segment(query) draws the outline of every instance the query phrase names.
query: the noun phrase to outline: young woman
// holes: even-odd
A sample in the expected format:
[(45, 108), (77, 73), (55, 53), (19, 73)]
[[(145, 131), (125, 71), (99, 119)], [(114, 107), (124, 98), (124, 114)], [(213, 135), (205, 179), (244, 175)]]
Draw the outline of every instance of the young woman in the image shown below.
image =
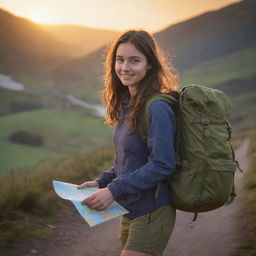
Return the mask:
[(161, 255), (168, 241), (175, 222), (175, 210), (171, 205), (171, 200), (165, 178), (174, 171), (175, 166), (174, 145), (173, 141), (175, 132), (175, 117), (171, 108), (166, 102), (158, 100), (150, 105), (148, 117), (149, 130), (146, 142), (141, 139), (136, 132), (137, 126), (146, 101), (151, 96), (160, 92), (167, 92), (175, 89), (177, 84), (177, 77), (166, 60), (160, 48), (153, 37), (147, 32), (143, 30), (129, 30), (118, 37), (107, 50), (105, 65), (105, 87), (103, 93), (103, 99), (107, 108), (106, 123), (115, 126), (114, 138), (115, 154), (115, 165), (94, 181), (88, 181), (78, 186), (78, 188), (97, 186), (99, 190), (82, 202), (97, 210), (103, 210), (115, 200), (130, 212), (122, 218), (120, 236), (122, 250), (121, 255), (126, 256)]

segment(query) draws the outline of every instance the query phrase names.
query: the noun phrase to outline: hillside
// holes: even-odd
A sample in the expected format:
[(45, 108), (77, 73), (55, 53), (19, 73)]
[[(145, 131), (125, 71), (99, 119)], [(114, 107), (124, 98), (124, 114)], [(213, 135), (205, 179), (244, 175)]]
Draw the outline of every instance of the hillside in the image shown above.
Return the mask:
[(84, 56), (94, 51), (110, 42), (115, 38), (118, 33), (115, 31), (99, 29), (80, 26), (70, 25), (43, 25), (43, 28), (47, 31), (53, 36), (60, 41), (71, 46), (72, 48), (72, 55), (75, 57), (79, 57)]
[(0, 22), (1, 26), (0, 35), (0, 73), (10, 75), (18, 81), (28, 86), (37, 87), (46, 87), (48, 90), (53, 88), (52, 75), (56, 68), (68, 62), (75, 57), (88, 54), (93, 51), (112, 40), (116, 36), (117, 32), (76, 26), (46, 26), (35, 23), (27, 19), (16, 16), (0, 8)]
[(71, 56), (71, 50), (69, 46), (58, 41), (37, 24), (23, 18), (17, 17), (1, 9), (0, 10), (0, 21), (1, 25), (0, 36), (0, 73), (9, 74), (20, 79), (20, 81), (28, 80), (33, 77), (42, 79), (48, 76), (52, 70), (62, 62)]
[(99, 92), (102, 88), (103, 63), (104, 59), (103, 57), (104, 53), (104, 48), (100, 48), (100, 49), (89, 54), (87, 56), (71, 60), (60, 66), (56, 70), (53, 74), (53, 79), (55, 88), (58, 92), (65, 93), (70, 92), (79, 98), (82, 98), (90, 102), (95, 102), (99, 101)]
[(198, 65), (206, 61), (230, 54), (252, 46), (256, 44), (256, 14), (256, 1), (252, 0), (245, 0), (213, 12), (208, 12), (204, 14), (175, 25), (169, 27), (155, 35), (159, 41), (161, 46), (174, 58), (174, 63), (180, 72)]

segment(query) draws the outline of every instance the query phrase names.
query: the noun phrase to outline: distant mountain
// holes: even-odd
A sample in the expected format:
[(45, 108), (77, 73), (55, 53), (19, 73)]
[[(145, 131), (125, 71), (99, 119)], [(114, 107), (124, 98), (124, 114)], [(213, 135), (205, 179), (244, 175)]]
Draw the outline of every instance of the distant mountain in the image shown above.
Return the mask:
[(0, 35), (0, 72), (7, 74), (11, 74), (18, 77), (26, 77), (27, 80), (29, 76), (42, 78), (49, 74), (51, 70), (57, 66), (63, 61), (71, 57), (71, 47), (57, 40), (39, 25), (23, 18), (17, 17), (1, 9), (0, 10), (0, 22), (1, 26)]
[[(181, 23), (169, 27), (155, 35), (160, 42), (160, 45), (169, 53), (171, 57), (174, 57), (173, 61), (175, 66), (181, 74), (185, 71), (212, 60), (232, 54), (251, 47), (256, 44), (256, 0), (245, 0), (213, 12), (209, 12)], [(91, 94), (97, 95), (92, 91), (99, 90), (102, 86), (102, 66), (104, 47), (89, 55), (75, 60), (59, 67), (54, 75), (54, 79), (56, 87), (67, 88), (77, 92), (77, 96), (91, 100)]]
[(108, 30), (98, 29), (80, 26), (70, 25), (59, 25), (55, 26), (51, 25), (43, 25), (43, 29), (44, 28), (60, 41), (71, 46), (73, 50), (73, 56), (78, 57), (84, 56), (94, 51), (112, 41), (116, 36), (119, 32)]
[(212, 59), (245, 49), (256, 44), (256, 0), (245, 0), (231, 5), (219, 10), (210, 12), (169, 27), (155, 35), (162, 47), (174, 58), (174, 62), (179, 71), (185, 70)]
[(75, 57), (82, 55), (86, 55), (112, 40), (116, 36), (117, 32), (111, 31), (85, 28), (77, 26), (45, 26), (37, 24), (27, 19), (16, 16), (0, 8), (0, 22), (1, 26), (0, 33), (0, 73), (10, 75), (17, 80), (27, 85), (40, 86), (44, 86), (49, 89), (53, 87), (52, 80), (52, 75), (58, 67), (63, 65)]

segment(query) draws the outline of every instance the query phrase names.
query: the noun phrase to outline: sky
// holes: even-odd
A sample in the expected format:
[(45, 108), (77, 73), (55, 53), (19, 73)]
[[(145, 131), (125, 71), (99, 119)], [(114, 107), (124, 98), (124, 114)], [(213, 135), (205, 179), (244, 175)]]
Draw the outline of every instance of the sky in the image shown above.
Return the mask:
[(122, 31), (127, 29), (138, 28), (146, 29), (152, 32), (158, 31), (168, 26), (201, 14), (208, 11), (216, 10), (230, 4), (241, 0), (0, 0), (0, 7), (17, 15), (28, 18), (36, 22), (51, 24), (71, 24)]

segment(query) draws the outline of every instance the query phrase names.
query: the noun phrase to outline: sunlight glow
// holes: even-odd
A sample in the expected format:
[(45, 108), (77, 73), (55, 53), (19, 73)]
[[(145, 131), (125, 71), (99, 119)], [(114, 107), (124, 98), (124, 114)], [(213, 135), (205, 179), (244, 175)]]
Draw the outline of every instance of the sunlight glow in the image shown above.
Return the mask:
[(28, 15), (27, 18), (28, 18), (35, 22), (40, 23), (51, 23), (51, 17), (48, 15), (43, 14), (39, 13), (33, 13), (32, 15)]
[(144, 28), (153, 31), (187, 19), (200, 14), (206, 11), (217, 9), (224, 6), (242, 0), (181, 0), (130, 0), (126, 1), (122, 0), (74, 0), (76, 1), (67, 0), (0, 0), (0, 8), (5, 8), (15, 14), (32, 20), (37, 23), (60, 24), (74, 24), (109, 29), (122, 30), (130, 28)]

